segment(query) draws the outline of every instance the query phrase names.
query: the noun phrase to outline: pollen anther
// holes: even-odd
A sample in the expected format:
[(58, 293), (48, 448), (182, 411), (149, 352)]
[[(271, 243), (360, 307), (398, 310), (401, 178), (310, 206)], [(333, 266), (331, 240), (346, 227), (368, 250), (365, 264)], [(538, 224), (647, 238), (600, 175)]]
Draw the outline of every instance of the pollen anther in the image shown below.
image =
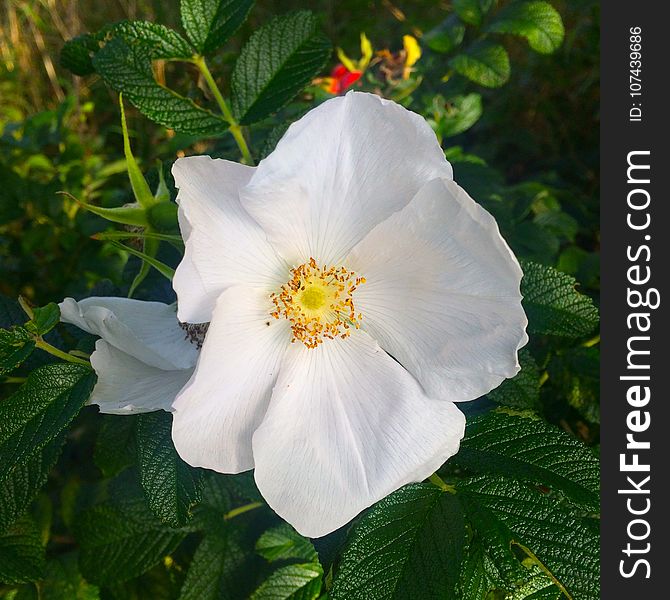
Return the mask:
[(290, 321), (293, 337), (292, 342), (299, 341), (309, 348), (315, 348), (326, 339), (346, 338), (351, 334), (351, 325), (356, 329), (360, 328), (361, 313), (356, 314), (352, 296), (357, 287), (365, 282), (365, 278), (361, 277), (341, 266), (337, 267), (319, 266), (313, 257), (307, 262), (290, 270), (291, 277), (286, 284), (282, 285), (278, 293), (271, 293), (270, 298), (274, 305), (274, 310), (269, 314), (276, 319), (283, 317)]

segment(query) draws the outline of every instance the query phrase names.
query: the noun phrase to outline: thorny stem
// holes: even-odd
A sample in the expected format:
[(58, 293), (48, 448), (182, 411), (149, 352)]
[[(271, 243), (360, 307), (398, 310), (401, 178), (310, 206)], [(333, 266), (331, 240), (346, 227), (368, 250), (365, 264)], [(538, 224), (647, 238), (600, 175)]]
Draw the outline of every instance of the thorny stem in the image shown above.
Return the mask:
[(204, 78), (220, 109), (225, 119), (229, 124), (229, 128), (239, 148), (245, 163), (249, 165), (253, 166), (254, 162), (252, 157), (241, 127), (237, 122), (221, 93), (207, 65), (205, 59), (201, 56), (197, 55), (192, 58), (193, 62), (197, 67)]
[(252, 503), (245, 505), (239, 507), (231, 510), (223, 516), (225, 521), (229, 520), (247, 512), (263, 506), (264, 504), (261, 502), (252, 502)]

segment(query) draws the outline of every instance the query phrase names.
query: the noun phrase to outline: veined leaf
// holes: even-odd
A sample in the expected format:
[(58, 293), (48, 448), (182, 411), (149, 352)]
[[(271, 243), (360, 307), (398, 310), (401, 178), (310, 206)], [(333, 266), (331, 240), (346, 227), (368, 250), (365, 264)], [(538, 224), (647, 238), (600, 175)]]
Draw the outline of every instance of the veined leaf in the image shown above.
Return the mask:
[(318, 556), (314, 547), (310, 541), (299, 534), (288, 524), (284, 523), (265, 532), (259, 539), (256, 544), (256, 551), (267, 560), (271, 562), (281, 560), (296, 559), (309, 562), (318, 562)]
[(452, 597), (459, 575), (466, 534), (464, 516), (457, 496), (446, 492), (431, 484), (412, 484), (400, 489), (372, 507), (356, 525), (349, 536), (331, 592), (332, 600), (373, 600), (408, 599), (416, 600)]
[(35, 307), (32, 309), (33, 313), (33, 318), (24, 327), (33, 334), (42, 336), (46, 334), (56, 326), (60, 320), (60, 310), (57, 304), (52, 302), (42, 307)]
[(316, 600), (320, 595), (322, 584), (323, 571), (322, 566), (318, 563), (293, 564), (282, 567), (273, 572), (258, 588), (251, 596), (251, 600)]
[(144, 499), (131, 493), (123, 501), (109, 502), (97, 505), (83, 512), (76, 524), (76, 536), (81, 547), (80, 566), (83, 574), (87, 580), (100, 585), (104, 585), (133, 578), (145, 572), (158, 563), (167, 555), (173, 552), (189, 531), (185, 529), (174, 529), (160, 523), (147, 508)]
[(163, 411), (140, 415), (137, 426), (138, 465), (141, 483), (151, 510), (161, 521), (174, 527), (182, 526), (191, 519), (191, 507), (200, 501), (201, 495), (203, 472), (188, 465), (178, 455), (173, 444), (171, 434), (172, 415)]
[(477, 472), (486, 472), (534, 482), (563, 493), (572, 501), (588, 510), (598, 511), (599, 502), (599, 463), (589, 448), (563, 431), (539, 419), (507, 414), (503, 412), (491, 412), (470, 420), (458, 454), (453, 458), (454, 462)]
[(241, 51), (232, 75), (232, 94), (233, 112), (241, 124), (249, 124), (260, 120), (283, 107), (287, 103), (321, 71), (331, 53), (331, 44), (318, 29), (317, 19), (307, 10), (275, 18), (255, 32)]
[(32, 353), (35, 348), (35, 342), (33, 338), (25, 328), (20, 326), (15, 326), (10, 329), (0, 329), (0, 375), (9, 373), (21, 365)]
[(21, 517), (47, 480), (49, 473), (55, 464), (60, 454), (64, 441), (65, 435), (63, 433), (48, 444), (45, 448), (35, 453), (25, 462), (16, 466), (5, 480), (0, 483), (0, 533), (4, 531), (20, 517)]
[(519, 35), (526, 38), (531, 48), (537, 52), (545, 54), (552, 53), (561, 45), (564, 35), (564, 28), (561, 17), (554, 7), (547, 2), (530, 0), (526, 2), (515, 2), (510, 4), (496, 15), (495, 19), (488, 28), (489, 32), (507, 33)]
[(459, 74), (482, 86), (492, 88), (501, 87), (510, 77), (510, 66), (508, 54), (502, 46), (485, 41), (474, 44), (464, 52), (456, 55), (449, 62), (450, 66)]
[(147, 50), (153, 59), (190, 59), (196, 51), (178, 32), (159, 24), (145, 21), (123, 21), (112, 26), (108, 29), (112, 35), (120, 37), (129, 45), (141, 45)]
[(576, 338), (585, 336), (593, 332), (599, 322), (598, 311), (589, 297), (576, 291), (575, 287), (576, 283), (575, 279), (550, 267), (530, 262), (523, 263), (524, 276), (521, 285), (521, 291), (524, 298), (523, 305), (529, 320), (529, 332), (534, 333)]
[(43, 366), (32, 372), (23, 386), (14, 394), (0, 404), (0, 482), (9, 477), (14, 469), (31, 460), (34, 454), (42, 450), (63, 431), (77, 414), (88, 398), (95, 382), (95, 375), (91, 370), (79, 365), (58, 363)]
[(422, 43), (426, 43), (431, 49), (437, 52), (444, 53), (450, 52), (460, 45), (463, 40), (465, 32), (465, 27), (455, 15), (451, 15), (436, 27), (425, 34), (422, 39)]
[(121, 93), (144, 114), (155, 122), (180, 132), (196, 135), (219, 135), (227, 130), (227, 123), (220, 117), (211, 112), (200, 107), (190, 100), (169, 89), (158, 84), (154, 78), (151, 65), (152, 51), (141, 45), (130, 45), (119, 38), (115, 38), (110, 41), (94, 56), (93, 63), (96, 70), (110, 87)]
[(136, 451), (135, 428), (140, 415), (118, 415), (104, 414), (100, 416), (102, 424), (97, 437), (93, 457), (95, 463), (101, 471), (104, 477), (110, 478), (117, 475), (126, 468), (134, 464), (136, 460)]
[(180, 5), (182, 24), (189, 38), (198, 51), (203, 55), (210, 54), (224, 44), (227, 40), (242, 24), (246, 19), (254, 3), (254, 0), (181, 0)]
[(11, 584), (24, 583), (41, 579), (44, 573), (45, 565), (45, 549), (41, 541), (39, 531), (35, 523), (27, 517), (12, 526), (5, 533), (0, 535), (0, 582)]
[(521, 369), (514, 378), (507, 379), (497, 388), (486, 394), (490, 399), (499, 404), (514, 408), (521, 409), (537, 410), (539, 406), (540, 374), (535, 360), (528, 350), (522, 349), (519, 353), (519, 360)]

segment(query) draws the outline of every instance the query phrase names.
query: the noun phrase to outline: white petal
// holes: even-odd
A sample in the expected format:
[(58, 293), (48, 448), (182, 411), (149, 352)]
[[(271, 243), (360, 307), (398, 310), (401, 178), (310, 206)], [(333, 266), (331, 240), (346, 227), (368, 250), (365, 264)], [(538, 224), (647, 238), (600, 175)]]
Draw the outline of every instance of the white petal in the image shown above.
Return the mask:
[(165, 370), (191, 368), (195, 363), (198, 355), (196, 347), (186, 340), (186, 335), (179, 325), (174, 305), (116, 297), (89, 297), (78, 302), (68, 297), (60, 305), (61, 321), (71, 323), (88, 332), (101, 337), (107, 342), (118, 349), (149, 365)]
[(408, 206), (377, 227), (353, 250), (344, 264), (368, 279), (354, 294), (355, 311), (363, 313), (362, 327), (415, 376), (431, 396), (453, 401), (471, 400), (484, 394), (518, 372), (517, 350), (527, 342), (525, 330), (527, 319), (522, 308), (519, 288), (522, 272), (516, 259), (502, 237), (492, 216), (473, 200), (454, 181), (434, 180), (425, 186)]
[(236, 473), (253, 468), (251, 436), (264, 417), (278, 370), (278, 365), (291, 339), (288, 320), (277, 321), (270, 316), (272, 305), (267, 294), (251, 288), (233, 287), (225, 291), (218, 300), (193, 378), (176, 400), (172, 434), (176, 449), (187, 463), (225, 473)]
[(138, 412), (147, 412), (163, 409), (169, 411), (177, 394), (188, 381), (193, 372), (193, 368), (169, 370), (164, 370), (153, 367), (115, 348), (103, 340), (97, 340), (96, 349), (91, 356), (91, 362), (98, 378), (88, 404), (99, 404), (101, 413), (126, 414)]
[(453, 403), (429, 399), (414, 378), (387, 354), (366, 333), (358, 332), (345, 340), (327, 341), (313, 351), (297, 344), (292, 345), (284, 359), (266, 418), (253, 437), (256, 483), (268, 504), (303, 535), (311, 537), (323, 536), (345, 524), (362, 510), (407, 483), (424, 480), (458, 450), (464, 431), (465, 418)]
[(177, 268), (173, 283), (178, 299), (179, 320), (196, 324), (210, 321), (215, 302), (221, 292), (232, 285), (245, 284), (274, 288), (285, 282), (288, 272), (285, 263), (278, 258), (260, 227), (240, 204), (239, 191), (250, 179), (254, 168), (220, 159), (212, 159), (207, 156), (195, 156), (178, 159), (174, 164), (172, 171), (178, 191), (178, 200), (180, 207), (180, 224), (186, 247), (184, 259)]
[(439, 176), (450, 178), (453, 173), (433, 132), (423, 118), (394, 103), (366, 93), (351, 92), (344, 96), (326, 101), (291, 126), (272, 153), (260, 163), (249, 184), (241, 192), (243, 205), (262, 226), (276, 250), (291, 264), (299, 264), (313, 257), (321, 264), (335, 264), (378, 223), (407, 204), (424, 182)]

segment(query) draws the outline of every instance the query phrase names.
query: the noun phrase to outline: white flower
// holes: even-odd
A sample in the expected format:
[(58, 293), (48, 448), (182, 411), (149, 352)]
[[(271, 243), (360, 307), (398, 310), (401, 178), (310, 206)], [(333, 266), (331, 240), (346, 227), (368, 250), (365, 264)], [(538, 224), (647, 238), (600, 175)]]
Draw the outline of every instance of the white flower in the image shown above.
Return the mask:
[(527, 340), (519, 287), (522, 271), (491, 216), (452, 181), (452, 169), (429, 126), (420, 116), (371, 94), (349, 93), (321, 104), (289, 128), (274, 152), (254, 168), (203, 156), (178, 159), (172, 169), (179, 192), (180, 222), (187, 249), (174, 279), (180, 321), (212, 321), (193, 377), (174, 403), (173, 438), (178, 452), (189, 464), (231, 474), (254, 468), (257, 485), (270, 506), (304, 535), (318, 538), (345, 524), (360, 511), (405, 484), (425, 479), (458, 450), (465, 419), (453, 403), (481, 396), (518, 371), (517, 351)]
[(99, 378), (88, 403), (100, 405), (100, 413), (127, 414), (135, 412), (147, 412), (160, 409), (169, 410), (176, 396), (192, 375), (198, 354), (197, 340), (192, 341), (177, 320), (175, 305), (112, 297), (90, 297), (78, 302), (69, 297), (60, 302), (61, 320), (100, 337), (91, 356), (91, 363)]

